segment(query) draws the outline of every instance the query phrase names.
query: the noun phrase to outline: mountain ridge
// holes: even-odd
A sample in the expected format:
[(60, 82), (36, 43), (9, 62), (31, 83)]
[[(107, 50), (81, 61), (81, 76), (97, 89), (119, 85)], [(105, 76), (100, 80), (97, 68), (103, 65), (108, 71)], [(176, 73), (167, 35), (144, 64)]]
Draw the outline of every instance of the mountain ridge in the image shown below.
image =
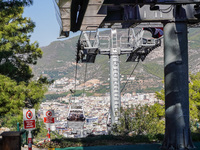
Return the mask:
[[(54, 41), (49, 45), (45, 47), (41, 47), (43, 54), (43, 58), (39, 60), (37, 65), (33, 67), (33, 71), (38, 77), (41, 73), (51, 79), (58, 79), (63, 77), (74, 78), (75, 70), (76, 66), (75, 65), (76, 44), (78, 40), (78, 36), (62, 41)], [(163, 42), (162, 46), (157, 48), (151, 52), (143, 62), (140, 62), (138, 66), (132, 76), (134, 76), (136, 80), (134, 82), (130, 81), (126, 88), (126, 92), (153, 92), (156, 90), (147, 90), (150, 88), (159, 90), (164, 87), (162, 81), (164, 77), (163, 58)], [(107, 56), (97, 55), (96, 62), (93, 64), (87, 64), (87, 79), (98, 79), (104, 83), (109, 84), (108, 77), (109, 79), (109, 57)], [(200, 69), (200, 63), (198, 63), (200, 59), (200, 53), (197, 48), (200, 47), (200, 30), (196, 29), (191, 29), (188, 37), (189, 49), (189, 68), (191, 73), (197, 73)], [(120, 72), (122, 81), (126, 81), (133, 69), (136, 63), (133, 62), (125, 63), (126, 57), (125, 55), (120, 56)], [(77, 72), (78, 78), (83, 80), (84, 76), (85, 68), (85, 64), (78, 64), (77, 67), (78, 68)]]

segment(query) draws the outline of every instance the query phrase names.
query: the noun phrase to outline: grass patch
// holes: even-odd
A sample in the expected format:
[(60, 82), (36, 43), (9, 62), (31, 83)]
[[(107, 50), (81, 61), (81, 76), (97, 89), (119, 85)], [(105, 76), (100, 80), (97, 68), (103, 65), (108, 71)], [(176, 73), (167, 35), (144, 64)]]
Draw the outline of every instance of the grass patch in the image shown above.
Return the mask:
[(129, 145), (139, 143), (155, 143), (163, 141), (164, 135), (143, 135), (127, 136), (123, 136), (105, 135), (95, 136), (83, 138), (60, 138), (54, 139), (50, 142), (52, 143), (46, 142), (39, 146), (37, 147), (44, 148), (50, 148), (48, 147), (56, 148), (75, 147), (82, 147), (93, 146), (112, 145)]

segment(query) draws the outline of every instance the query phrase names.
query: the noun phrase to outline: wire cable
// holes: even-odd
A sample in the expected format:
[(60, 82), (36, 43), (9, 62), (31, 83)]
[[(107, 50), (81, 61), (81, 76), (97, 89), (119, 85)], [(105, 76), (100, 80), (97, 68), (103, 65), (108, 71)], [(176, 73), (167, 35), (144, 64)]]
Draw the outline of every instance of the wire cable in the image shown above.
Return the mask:
[(62, 27), (62, 23), (59, 10), (58, 11), (58, 7), (55, 1), (56, 0), (51, 0), (53, 1), (55, 13), (57, 21), (60, 27), (61, 29)]
[[(75, 97), (76, 89), (77, 73), (78, 67), (77, 55), (75, 61), (76, 62), (75, 75), (74, 77), (75, 79), (74, 91), (72, 91), (74, 97)], [(78, 42), (79, 43), (82, 35), (82, 31), (79, 37)], [(77, 51), (78, 51), (78, 50), (77, 49)], [(78, 56), (78, 53), (77, 54)]]
[(75, 79), (74, 92), (73, 91), (74, 97), (76, 92), (76, 87), (77, 75), (77, 62), (76, 62), (75, 75)]
[(169, 13), (172, 9), (173, 8), (172, 5), (167, 8), (165, 9), (158, 9), (163, 13)]
[(85, 98), (85, 88), (86, 86), (85, 85), (87, 77), (87, 62), (85, 68), (84, 83), (83, 94)]
[(139, 61), (138, 61), (131, 73), (129, 77), (121, 90), (121, 94), (122, 93), (126, 85), (130, 79), (130, 78), (135, 70), (137, 66), (139, 63)]

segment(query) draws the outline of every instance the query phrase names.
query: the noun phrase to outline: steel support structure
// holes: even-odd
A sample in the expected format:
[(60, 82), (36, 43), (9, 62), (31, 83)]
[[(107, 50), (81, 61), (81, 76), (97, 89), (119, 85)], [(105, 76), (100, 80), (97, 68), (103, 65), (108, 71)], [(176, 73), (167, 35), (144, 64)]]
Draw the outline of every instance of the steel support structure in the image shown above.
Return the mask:
[[(121, 35), (117, 33), (117, 29), (111, 29), (110, 32), (110, 36), (100, 36), (98, 30), (96, 33), (93, 43), (90, 40), (90, 39), (85, 31), (82, 35), (85, 37), (78, 42), (83, 45), (79, 45), (77, 51), (78, 51), (79, 61), (87, 63), (94, 63), (94, 60), (86, 59), (93, 55), (96, 57), (97, 53), (101, 55), (109, 55), (110, 77), (110, 109), (107, 122), (109, 133), (114, 124), (118, 124), (119, 123), (120, 113), (121, 102), (120, 83), (120, 55), (128, 54), (127, 55), (127, 62), (138, 62), (141, 58), (142, 62), (150, 52), (151, 51), (157, 47), (160, 46), (160, 40), (162, 39), (157, 39), (147, 38), (143, 37), (144, 33), (144, 32), (141, 28), (135, 35), (135, 31), (131, 28), (131, 33), (127, 30), (128, 35)], [(106, 47), (101, 47), (101, 41), (105, 41), (106, 38), (108, 46)], [(144, 41), (149, 41), (147, 42)]]
[(188, 73), (188, 48), (187, 27), (187, 23), (183, 22), (178, 22), (174, 22), (168, 23), (164, 26), (164, 64), (165, 86), (165, 121), (166, 119), (165, 128), (165, 137), (162, 145), (162, 149), (167, 149), (184, 150), (194, 148), (191, 138), (190, 132), (189, 121), (189, 97), (188, 78), (189, 80)]
[(111, 32), (111, 43), (110, 56), (109, 54), (110, 60), (110, 110), (111, 120), (111, 124), (112, 126), (115, 122), (117, 124), (119, 120), (120, 114), (121, 101), (120, 88), (120, 73), (119, 68), (120, 60), (119, 62), (120, 49), (117, 43), (117, 33), (116, 29), (112, 29)]

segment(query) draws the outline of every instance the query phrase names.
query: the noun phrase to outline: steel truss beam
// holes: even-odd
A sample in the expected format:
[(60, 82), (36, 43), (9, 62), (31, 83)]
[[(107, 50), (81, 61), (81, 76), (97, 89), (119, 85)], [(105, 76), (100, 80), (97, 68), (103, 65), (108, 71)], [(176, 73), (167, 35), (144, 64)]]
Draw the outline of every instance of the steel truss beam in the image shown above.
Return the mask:
[[(107, 7), (107, 15), (104, 20), (99, 27), (102, 28), (110, 28), (115, 25), (117, 24), (118, 28), (127, 28), (132, 26), (136, 26), (141, 23), (144, 22), (162, 22), (162, 23), (178, 21), (179, 20), (183, 21), (189, 24), (194, 24), (199, 22), (200, 16), (200, 9), (198, 5), (190, 4), (186, 5), (180, 5), (176, 6), (172, 5), (156, 5), (158, 9), (152, 10), (151, 11), (151, 7), (148, 5), (143, 5), (145, 6), (141, 7), (138, 5), (133, 6), (131, 5), (126, 5), (122, 7), (114, 9), (112, 9), (116, 7), (110, 6), (104, 6)], [(179, 14), (175, 16), (177, 17), (175, 18), (174, 19), (175, 14)]]
[(175, 14), (178, 14), (175, 19), (184, 21), (188, 24), (197, 24), (200, 20), (200, 0), (134, 0), (101, 0), (97, 1), (87, 0), (73, 0), (69, 1), (63, 0), (59, 0), (58, 5), (60, 11), (60, 15), (62, 22), (62, 30), (61, 34), (66, 36), (70, 36), (67, 32), (71, 31), (75, 32), (79, 30), (84, 31), (96, 30), (98, 28), (109, 28), (113, 27), (122, 28), (134, 27), (139, 24), (143, 22), (164, 22), (162, 23), (170, 22), (174, 22), (174, 18)]

